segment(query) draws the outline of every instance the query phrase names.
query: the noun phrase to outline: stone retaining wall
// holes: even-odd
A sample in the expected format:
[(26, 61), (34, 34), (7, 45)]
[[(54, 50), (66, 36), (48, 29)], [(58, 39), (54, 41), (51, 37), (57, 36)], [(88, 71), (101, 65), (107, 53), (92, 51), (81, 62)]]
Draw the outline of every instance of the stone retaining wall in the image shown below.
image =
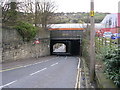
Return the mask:
[(98, 88), (104, 88), (102, 89), (109, 88), (117, 88), (113, 83), (113, 81), (107, 78), (105, 74), (102, 72), (97, 72), (97, 70), (95, 74), (96, 76), (96, 82), (98, 86)]
[(0, 27), (0, 64), (2, 61), (2, 33), (1, 24)]
[(2, 56), (2, 62), (12, 61), (21, 59), (32, 58), (32, 57), (35, 58), (39, 58), (37, 57), (43, 56), (50, 55), (50, 39), (48, 38), (40, 38), (40, 44), (34, 45), (33, 46), (33, 42), (36, 40), (34, 40), (30, 42), (24, 42), (23, 43), (22, 38), (16, 30), (6, 28), (2, 30), (2, 49), (3, 47)]

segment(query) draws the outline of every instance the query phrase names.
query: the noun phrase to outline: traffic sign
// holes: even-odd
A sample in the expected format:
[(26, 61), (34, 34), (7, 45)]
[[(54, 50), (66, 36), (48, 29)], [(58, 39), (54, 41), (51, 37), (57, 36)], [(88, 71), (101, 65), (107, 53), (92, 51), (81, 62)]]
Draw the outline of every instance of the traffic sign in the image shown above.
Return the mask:
[(92, 16), (94, 16), (94, 11), (90, 11), (90, 16), (94, 17)]
[(34, 44), (40, 44), (40, 42), (41, 41), (37, 40), (32, 43)]

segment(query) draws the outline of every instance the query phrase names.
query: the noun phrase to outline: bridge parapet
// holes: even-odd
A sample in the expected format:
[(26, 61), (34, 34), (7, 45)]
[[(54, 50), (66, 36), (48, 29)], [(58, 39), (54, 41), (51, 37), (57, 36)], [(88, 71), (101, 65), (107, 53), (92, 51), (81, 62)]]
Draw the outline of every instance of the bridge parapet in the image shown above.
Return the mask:
[(80, 39), (82, 35), (83, 30), (82, 32), (82, 30), (54, 30), (56, 31), (51, 31), (51, 34), (50, 32), (51, 39)]

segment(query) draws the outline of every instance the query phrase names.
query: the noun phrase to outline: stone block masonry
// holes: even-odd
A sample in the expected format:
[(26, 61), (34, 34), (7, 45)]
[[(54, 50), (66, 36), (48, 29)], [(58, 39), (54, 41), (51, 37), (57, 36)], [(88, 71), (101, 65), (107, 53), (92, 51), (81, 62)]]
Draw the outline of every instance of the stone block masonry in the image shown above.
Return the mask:
[(3, 49), (2, 54), (2, 62), (5, 62), (18, 60), (30, 58), (38, 58), (42, 56), (45, 56), (50, 55), (50, 39), (48, 38), (40, 38), (40, 44), (37, 44), (33, 45), (34, 40), (30, 42), (24, 42), (23, 43), (22, 38), (17, 31), (12, 29), (4, 28), (2, 31), (2, 49), (3, 47), (2, 51)]

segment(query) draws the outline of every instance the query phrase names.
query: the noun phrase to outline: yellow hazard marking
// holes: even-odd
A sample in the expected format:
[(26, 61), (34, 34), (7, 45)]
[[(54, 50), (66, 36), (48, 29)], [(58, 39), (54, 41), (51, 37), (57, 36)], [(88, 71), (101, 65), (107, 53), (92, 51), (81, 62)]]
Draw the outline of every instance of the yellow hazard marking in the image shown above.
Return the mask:
[(90, 16), (94, 16), (94, 14), (95, 16), (94, 11), (90, 11)]
[(0, 71), (1, 72), (9, 71), (12, 70), (17, 69), (22, 67), (24, 66), (20, 66), (16, 67), (3, 70)]

